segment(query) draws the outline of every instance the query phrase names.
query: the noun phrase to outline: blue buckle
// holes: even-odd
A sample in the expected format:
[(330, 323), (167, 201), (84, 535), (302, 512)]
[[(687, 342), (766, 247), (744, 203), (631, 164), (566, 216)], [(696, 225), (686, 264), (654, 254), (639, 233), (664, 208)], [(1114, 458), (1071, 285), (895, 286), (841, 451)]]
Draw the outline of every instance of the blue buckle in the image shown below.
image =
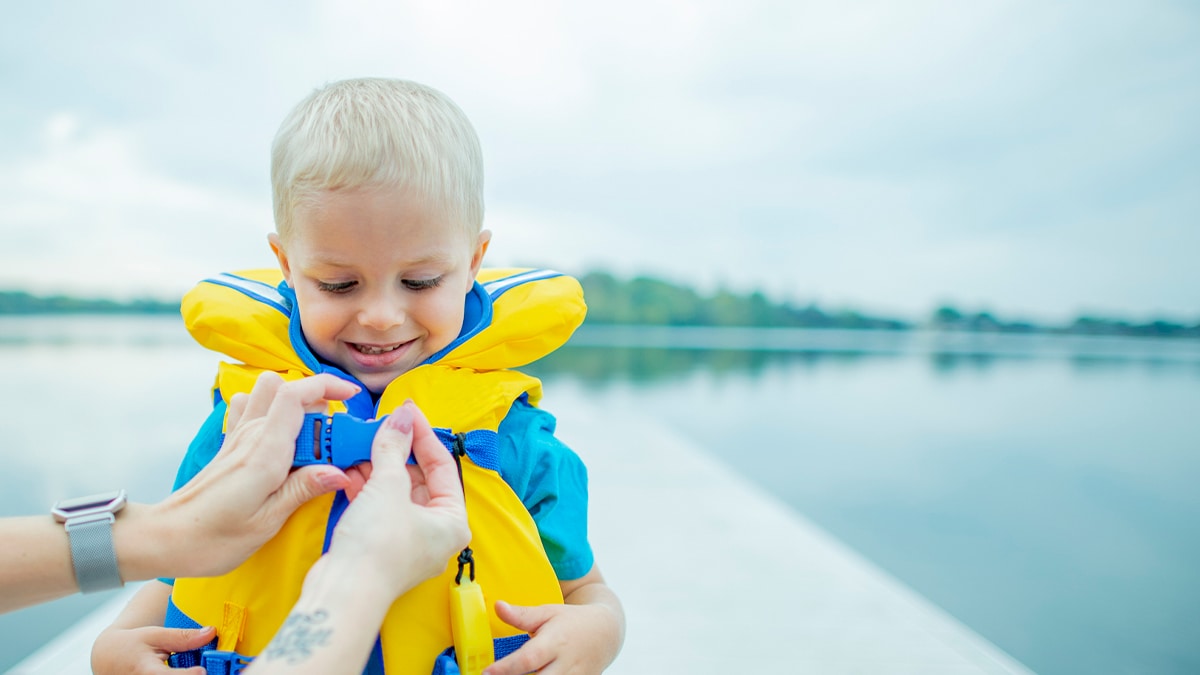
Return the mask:
[[(327, 415), (319, 413), (306, 414), (296, 442), (293, 463), (295, 468), (320, 464), (332, 465), (344, 470), (360, 463), (370, 461), (373, 440), (385, 416), (379, 419), (367, 421), (346, 413)], [(498, 434), (493, 430), (473, 430), (466, 433), (464, 442), (466, 453), (476, 465), (499, 472)], [(435, 436), (449, 450), (453, 449), (455, 434), (448, 429), (434, 428)], [(416, 463), (411, 455), (408, 463)]]
[(330, 416), (318, 413), (306, 414), (296, 445), (293, 466), (298, 467), (319, 464), (329, 464), (344, 469), (370, 460), (371, 446), (382, 419), (366, 421), (346, 413), (336, 413)]
[(230, 651), (208, 650), (201, 653), (201, 664), (206, 670), (206, 675), (237, 675), (250, 665), (252, 659)]

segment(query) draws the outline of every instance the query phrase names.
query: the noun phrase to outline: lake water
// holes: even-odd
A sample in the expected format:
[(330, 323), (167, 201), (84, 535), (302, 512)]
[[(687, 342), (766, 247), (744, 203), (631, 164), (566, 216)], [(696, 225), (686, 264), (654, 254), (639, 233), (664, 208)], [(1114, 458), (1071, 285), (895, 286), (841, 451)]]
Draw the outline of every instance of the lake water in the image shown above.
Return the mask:
[[(673, 331), (657, 329), (581, 331), (572, 345), (529, 369), (546, 381), (546, 407), (553, 411), (555, 398), (586, 399), (619, 420), (623, 409), (656, 415), (1039, 673), (1200, 673), (1200, 343), (1179, 341), (808, 331)], [(0, 372), (4, 377), (0, 486), (0, 515), (44, 513), (55, 499), (125, 486), (139, 502), (165, 496), (182, 450), (207, 411), (215, 357), (193, 345), (175, 318), (0, 318)], [(108, 596), (67, 599), (0, 617), (0, 672), (13, 664)]]

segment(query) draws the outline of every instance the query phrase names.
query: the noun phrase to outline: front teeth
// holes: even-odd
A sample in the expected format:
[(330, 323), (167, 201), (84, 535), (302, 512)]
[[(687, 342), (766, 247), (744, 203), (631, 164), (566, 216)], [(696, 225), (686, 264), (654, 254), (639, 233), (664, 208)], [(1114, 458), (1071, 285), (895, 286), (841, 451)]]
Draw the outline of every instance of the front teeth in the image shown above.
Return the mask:
[(354, 344), (355, 348), (361, 353), (368, 355), (377, 355), (389, 352), (399, 348), (402, 344), (398, 344), (387, 347), (380, 347), (357, 344)]

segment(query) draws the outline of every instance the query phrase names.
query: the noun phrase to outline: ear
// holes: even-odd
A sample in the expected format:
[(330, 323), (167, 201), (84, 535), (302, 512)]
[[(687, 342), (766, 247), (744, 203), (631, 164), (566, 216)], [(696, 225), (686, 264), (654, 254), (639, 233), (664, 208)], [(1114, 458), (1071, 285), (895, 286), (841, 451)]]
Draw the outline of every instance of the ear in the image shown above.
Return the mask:
[(491, 239), (491, 231), (484, 229), (479, 233), (472, 258), (470, 272), (470, 281), (474, 281), (480, 269)]
[(289, 261), (281, 239), (277, 233), (273, 232), (268, 234), (268, 241), (271, 248), (278, 261), (284, 279), (289, 287), (294, 287), (292, 282)]

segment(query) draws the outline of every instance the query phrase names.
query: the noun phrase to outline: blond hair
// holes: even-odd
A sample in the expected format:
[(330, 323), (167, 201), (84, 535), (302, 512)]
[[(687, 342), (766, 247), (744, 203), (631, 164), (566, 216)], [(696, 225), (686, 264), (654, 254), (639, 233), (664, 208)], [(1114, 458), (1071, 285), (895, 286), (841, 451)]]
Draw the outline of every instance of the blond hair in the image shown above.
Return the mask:
[(276, 231), (285, 239), (290, 230), (296, 206), (326, 191), (383, 187), (407, 190), (475, 234), (481, 229), (483, 214), (483, 178), (482, 155), (478, 137), (462, 110), (441, 92), (415, 82), (394, 79), (368, 78), (338, 81), (316, 90), (299, 103), (282, 123), (272, 145), (271, 173)]

